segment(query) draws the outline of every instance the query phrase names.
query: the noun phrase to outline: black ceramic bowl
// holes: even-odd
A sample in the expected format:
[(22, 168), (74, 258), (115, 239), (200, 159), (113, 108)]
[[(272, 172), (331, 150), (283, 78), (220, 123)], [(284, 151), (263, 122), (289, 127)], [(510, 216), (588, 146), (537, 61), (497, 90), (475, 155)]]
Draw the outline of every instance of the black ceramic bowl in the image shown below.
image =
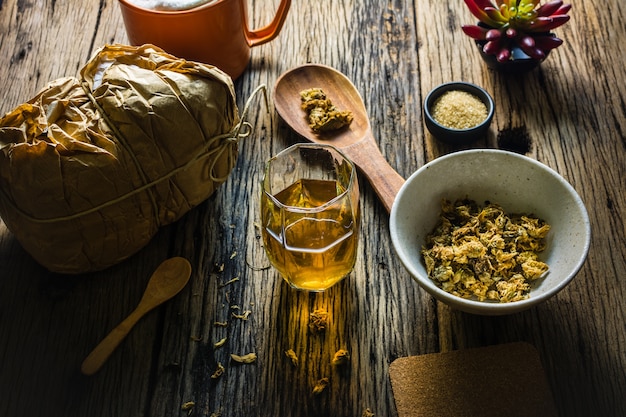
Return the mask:
[[(465, 82), (451, 82), (439, 85), (428, 94), (424, 102), (424, 116), (426, 127), (435, 138), (444, 142), (452, 144), (462, 144), (472, 142), (486, 135), (494, 115), (494, 103), (492, 98), (488, 92), (479, 86)], [(487, 109), (487, 117), (479, 125), (466, 129), (456, 129), (444, 126), (438, 123), (434, 118), (431, 112), (434, 104), (438, 98), (446, 92), (453, 90), (464, 91), (474, 95), (484, 103)]]

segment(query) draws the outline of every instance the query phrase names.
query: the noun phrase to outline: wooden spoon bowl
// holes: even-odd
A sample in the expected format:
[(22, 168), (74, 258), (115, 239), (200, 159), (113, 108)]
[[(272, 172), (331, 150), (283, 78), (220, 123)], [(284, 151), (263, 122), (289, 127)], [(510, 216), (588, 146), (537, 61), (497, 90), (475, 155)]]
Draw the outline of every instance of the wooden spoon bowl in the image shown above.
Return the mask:
[[(283, 120), (302, 137), (312, 142), (330, 144), (342, 150), (345, 155), (353, 161), (369, 181), (388, 212), (390, 212), (394, 199), (405, 180), (390, 166), (381, 153), (373, 136), (368, 116), (362, 98), (350, 80), (342, 73), (330, 67), (317, 64), (307, 64), (293, 69), (283, 74), (276, 82), (273, 94), (275, 108)], [(305, 112), (301, 108), (300, 91), (310, 88), (321, 88), (338, 109), (351, 111), (354, 118), (349, 126), (333, 132), (317, 134), (309, 127)]]

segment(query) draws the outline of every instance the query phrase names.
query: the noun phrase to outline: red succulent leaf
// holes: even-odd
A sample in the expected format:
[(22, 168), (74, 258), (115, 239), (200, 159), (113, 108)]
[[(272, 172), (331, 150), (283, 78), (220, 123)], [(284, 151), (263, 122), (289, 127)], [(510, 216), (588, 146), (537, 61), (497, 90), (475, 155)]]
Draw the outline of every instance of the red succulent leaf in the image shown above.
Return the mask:
[(535, 48), (534, 53), (532, 56), (536, 59), (538, 60), (542, 60), (545, 59), (546, 55), (544, 51), (538, 48)]
[(508, 28), (506, 31), (506, 36), (511, 39), (516, 37), (517, 35), (517, 30), (513, 28)]
[(553, 0), (544, 4), (538, 8), (536, 12), (538, 16), (549, 16), (553, 14), (563, 5), (563, 1), (561, 0)]
[(558, 10), (553, 13), (553, 15), (557, 15), (566, 14), (568, 13), (572, 6), (571, 4), (563, 4)]
[(496, 57), (497, 61), (503, 63), (509, 60), (511, 56), (511, 52), (509, 49), (505, 48), (503, 48), (497, 53)]
[(528, 46), (520, 43), (520, 48), (529, 56), (534, 59), (541, 60), (545, 58), (545, 52), (537, 47), (538, 46), (534, 45), (531, 47)]
[(489, 7), (494, 7), (492, 3), (488, 0), (464, 0), (470, 12), (478, 19), (482, 22), (490, 26), (499, 26), (498, 22), (493, 20), (483, 9)]
[(520, 47), (530, 49), (535, 48), (535, 41), (533, 37), (529, 36), (523, 36), (519, 41)]
[(474, 39), (479, 40), (485, 40), (488, 29), (474, 25), (463, 25), (461, 28), (466, 35)]
[(464, 0), (465, 3), (472, 14), (481, 21), (483, 21), (483, 19), (487, 17), (485, 12), (483, 10), (477, 3), (478, 0)]
[(507, 20), (502, 15), (499, 9), (492, 6), (488, 6), (483, 9), (490, 19), (497, 23), (496, 24), (490, 26), (502, 26)]
[(484, 9), (487, 7), (495, 7), (491, 0), (473, 0), (479, 8)]
[(490, 41), (485, 44), (482, 51), (489, 55), (494, 55), (501, 50), (499, 41), (495, 40), (497, 41)]
[(502, 34), (500, 30), (496, 29), (491, 29), (486, 31), (485, 39), (489, 41), (494, 40), (499, 40)]
[(548, 17), (539, 17), (529, 24), (529, 30), (535, 32), (545, 32), (549, 31), (566, 23), (570, 19), (570, 15), (555, 15)]
[(540, 49), (547, 52), (548, 51), (556, 48), (561, 45), (564, 41), (554, 36), (547, 35), (543, 36), (535, 36), (535, 46)]

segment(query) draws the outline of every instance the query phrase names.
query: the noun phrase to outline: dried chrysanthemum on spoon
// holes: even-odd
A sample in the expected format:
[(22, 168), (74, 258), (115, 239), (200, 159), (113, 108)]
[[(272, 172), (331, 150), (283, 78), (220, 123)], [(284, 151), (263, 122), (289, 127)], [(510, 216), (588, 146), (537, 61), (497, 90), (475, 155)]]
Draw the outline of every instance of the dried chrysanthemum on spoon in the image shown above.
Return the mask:
[(303, 110), (307, 112), (309, 125), (313, 131), (319, 133), (337, 130), (350, 124), (354, 118), (350, 111), (341, 111), (336, 108), (321, 88), (310, 88), (300, 92), (300, 96), (302, 102), (301, 106)]

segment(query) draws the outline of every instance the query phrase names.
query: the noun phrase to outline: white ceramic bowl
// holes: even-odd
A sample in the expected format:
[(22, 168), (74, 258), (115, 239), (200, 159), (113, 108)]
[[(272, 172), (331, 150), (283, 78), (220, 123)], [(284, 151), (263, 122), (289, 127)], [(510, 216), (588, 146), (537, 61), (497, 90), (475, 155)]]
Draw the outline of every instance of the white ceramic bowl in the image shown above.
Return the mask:
[[(590, 222), (585, 206), (573, 187), (555, 171), (534, 159), (511, 152), (499, 150), (481, 149), (456, 152), (431, 161), (410, 176), (397, 195), (390, 214), (390, 233), (395, 250), (405, 268), (421, 287), (437, 299), (452, 307), (469, 313), (487, 315), (500, 315), (518, 312), (529, 308), (548, 299), (564, 288), (573, 278), (582, 266), (586, 258), (590, 243)], [(549, 265), (549, 273), (534, 283), (528, 299), (507, 303), (466, 299), (448, 293), (439, 288), (427, 275), (420, 251), (427, 235), (432, 232), (439, 218), (442, 198), (454, 201), (465, 196), (481, 204), (487, 201), (500, 204), (507, 213), (531, 213), (547, 222), (551, 227), (547, 240), (547, 249), (540, 254), (540, 259)]]

